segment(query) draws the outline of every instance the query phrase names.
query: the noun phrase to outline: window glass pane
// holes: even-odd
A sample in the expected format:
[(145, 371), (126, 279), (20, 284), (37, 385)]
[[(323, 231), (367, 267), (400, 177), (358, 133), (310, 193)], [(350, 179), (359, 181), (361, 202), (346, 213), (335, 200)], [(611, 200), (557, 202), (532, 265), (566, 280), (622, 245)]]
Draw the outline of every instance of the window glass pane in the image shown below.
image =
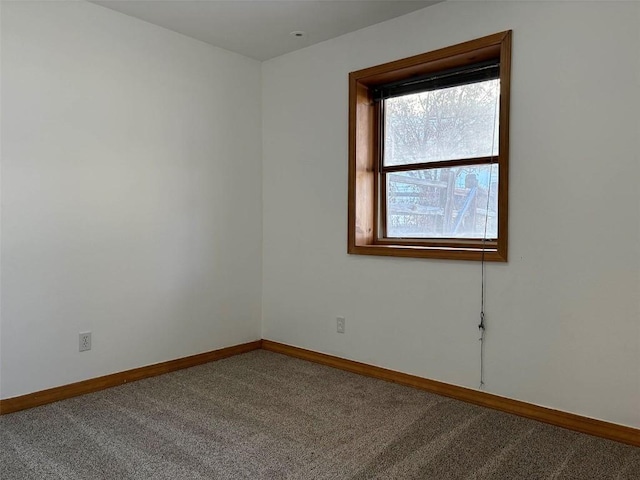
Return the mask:
[(385, 100), (384, 166), (388, 166), (468, 158), (485, 157), (498, 154), (499, 90), (499, 79), (406, 95)]
[(497, 239), (498, 187), (498, 164), (473, 166), (442, 168), (390, 173), (386, 174), (386, 220), (388, 238), (442, 238)]

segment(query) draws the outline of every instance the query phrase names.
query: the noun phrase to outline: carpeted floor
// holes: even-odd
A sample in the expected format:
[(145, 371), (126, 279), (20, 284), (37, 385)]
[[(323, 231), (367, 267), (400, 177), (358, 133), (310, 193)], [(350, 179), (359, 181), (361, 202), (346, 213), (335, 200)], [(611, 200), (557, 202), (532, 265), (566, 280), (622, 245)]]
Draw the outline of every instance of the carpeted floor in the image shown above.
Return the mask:
[(585, 435), (393, 384), (259, 350), (254, 352), (41, 407), (0, 417), (0, 476), (1, 480), (35, 479), (381, 479), (599, 479), (640, 479), (640, 449)]

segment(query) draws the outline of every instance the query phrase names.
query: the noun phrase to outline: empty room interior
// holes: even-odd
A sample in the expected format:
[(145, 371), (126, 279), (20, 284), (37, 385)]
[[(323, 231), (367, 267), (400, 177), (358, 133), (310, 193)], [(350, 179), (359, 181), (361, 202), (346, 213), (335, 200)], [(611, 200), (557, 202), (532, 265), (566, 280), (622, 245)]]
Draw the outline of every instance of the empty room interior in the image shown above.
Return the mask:
[(311, 0), (283, 1), (1, 0), (0, 22), (0, 479), (640, 479), (640, 1), (425, 1)]

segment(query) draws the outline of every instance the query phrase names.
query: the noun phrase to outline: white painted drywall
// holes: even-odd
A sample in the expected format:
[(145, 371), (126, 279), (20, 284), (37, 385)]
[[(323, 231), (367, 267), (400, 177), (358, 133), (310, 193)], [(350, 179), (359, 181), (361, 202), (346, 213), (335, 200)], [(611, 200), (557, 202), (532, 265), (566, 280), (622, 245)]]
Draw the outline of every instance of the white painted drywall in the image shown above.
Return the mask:
[[(260, 63), (86, 2), (2, 2), (2, 291), (1, 398), (6, 398), (88, 378), (259, 339), (261, 308), (261, 162)], [(78, 331), (93, 331), (92, 351), (78, 353)]]
[[(487, 266), (486, 391), (500, 395), (640, 428), (640, 211), (639, 166), (640, 4), (633, 2), (447, 2), (268, 61), (263, 66), (263, 337), (396, 370), (473, 388), (479, 386), (479, 349), (480, 263), (347, 255), (347, 78), (349, 72), (513, 28), (509, 263)], [(346, 316), (346, 334), (336, 334), (337, 315)]]

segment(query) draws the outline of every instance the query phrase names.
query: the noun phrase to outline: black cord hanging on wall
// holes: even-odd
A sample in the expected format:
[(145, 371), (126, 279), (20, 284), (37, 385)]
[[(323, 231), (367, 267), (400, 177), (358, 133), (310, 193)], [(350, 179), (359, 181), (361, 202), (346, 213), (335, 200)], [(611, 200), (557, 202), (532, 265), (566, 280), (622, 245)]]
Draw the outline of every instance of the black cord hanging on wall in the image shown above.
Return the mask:
[[(481, 258), (481, 293), (480, 320), (478, 327), (480, 334), (480, 383), (479, 388), (484, 390), (485, 382), (484, 361), (485, 339), (486, 330), (485, 317), (486, 283), (486, 273), (485, 246), (487, 238), (487, 231), (489, 215), (489, 210), (491, 191), (493, 168), (493, 163), (489, 170), (489, 178), (488, 183), (486, 209)], [(498, 114), (499, 104), (499, 95), (496, 95), (497, 100), (494, 112), (494, 120), (493, 124), (495, 125), (495, 121)], [(494, 128), (492, 140), (492, 152), (496, 151), (495, 150), (496, 132)], [(496, 87), (499, 88), (499, 83)]]

